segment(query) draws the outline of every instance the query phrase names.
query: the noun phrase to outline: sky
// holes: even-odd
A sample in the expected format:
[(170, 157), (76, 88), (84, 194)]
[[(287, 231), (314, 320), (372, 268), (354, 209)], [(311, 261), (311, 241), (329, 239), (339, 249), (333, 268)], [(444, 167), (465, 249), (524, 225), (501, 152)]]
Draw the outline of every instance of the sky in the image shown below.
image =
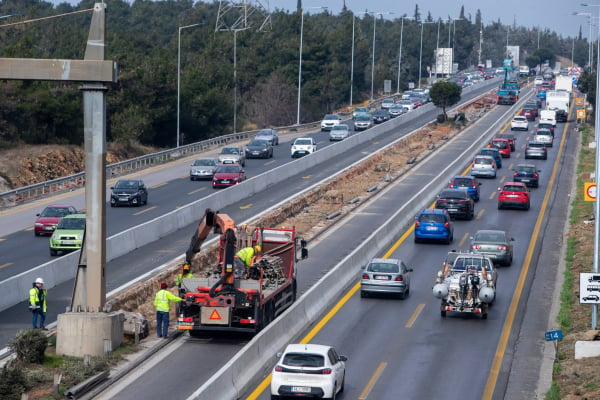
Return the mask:
[[(417, 2), (423, 19), (430, 13), (435, 21), (439, 18), (445, 19), (458, 17), (462, 6), (464, 6), (466, 17), (470, 15), (474, 21), (477, 10), (481, 11), (484, 24), (488, 24), (499, 20), (506, 25), (516, 23), (516, 25), (531, 28), (539, 27), (542, 31), (548, 29), (556, 32), (564, 37), (573, 37), (579, 34), (580, 26), (585, 39), (589, 37), (589, 26), (587, 17), (571, 15), (576, 12), (588, 12), (597, 17), (600, 7), (589, 7), (581, 6), (582, 1), (574, 0), (457, 0), (345, 0), (348, 9), (355, 11), (392, 12), (385, 18), (392, 18), (404, 15), (413, 16)], [(344, 0), (302, 0), (302, 4), (305, 9), (309, 7), (327, 6), (331, 13), (338, 15), (343, 6)], [(295, 10), (298, 0), (246, 0), (250, 3), (258, 3), (265, 6), (269, 3), (270, 9)], [(49, 0), (53, 5), (65, 2), (75, 5), (79, 5), (80, 0)], [(103, 1), (110, 7), (110, 0)], [(600, 5), (600, 0), (596, 0), (594, 4)], [(243, 0), (235, 0), (237, 4)]]

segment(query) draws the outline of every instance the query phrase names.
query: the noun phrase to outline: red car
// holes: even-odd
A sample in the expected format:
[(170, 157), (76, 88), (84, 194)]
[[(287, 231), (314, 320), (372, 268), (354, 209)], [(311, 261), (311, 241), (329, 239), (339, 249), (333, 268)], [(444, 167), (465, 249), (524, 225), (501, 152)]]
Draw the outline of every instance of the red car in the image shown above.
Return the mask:
[(506, 207), (517, 208), (522, 208), (529, 211), (530, 205), (530, 193), (525, 183), (519, 182), (506, 182), (500, 190), (498, 197), (498, 209), (502, 209)]
[(63, 216), (70, 214), (74, 214), (79, 213), (75, 207), (68, 205), (49, 205), (40, 213), (35, 215), (38, 217), (34, 224), (34, 232), (35, 236), (45, 235), (46, 234), (51, 235), (54, 231), (58, 223)]
[(216, 167), (213, 177), (212, 184), (213, 188), (229, 187), (237, 184), (243, 182), (246, 178), (245, 172), (242, 166), (238, 164), (221, 164)]
[(534, 121), (536, 118), (538, 114), (538, 110), (536, 106), (536, 108), (526, 107), (527, 108), (523, 108), (520, 114), (520, 115), (524, 116), (530, 121)]
[(498, 148), (498, 149), (500, 153), (503, 158), (510, 158), (511, 148), (511, 146), (509, 140), (504, 138), (493, 138), (491, 142), (490, 143), (491, 146)]

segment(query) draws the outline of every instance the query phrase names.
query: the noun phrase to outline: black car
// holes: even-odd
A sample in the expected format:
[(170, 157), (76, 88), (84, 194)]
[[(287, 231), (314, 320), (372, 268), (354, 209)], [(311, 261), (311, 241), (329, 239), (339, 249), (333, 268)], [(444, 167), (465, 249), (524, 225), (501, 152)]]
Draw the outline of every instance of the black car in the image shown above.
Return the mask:
[(536, 169), (535, 165), (531, 164), (518, 164), (513, 170), (514, 172), (513, 181), (525, 183), (528, 187), (539, 187), (539, 172), (542, 172)]
[(258, 139), (254, 139), (247, 144), (245, 148), (245, 155), (247, 159), (252, 158), (273, 158), (273, 148), (269, 141), (265, 140)]
[(567, 122), (568, 118), (568, 112), (564, 110), (560, 109), (558, 110), (556, 110), (556, 117), (555, 115), (556, 122)]
[(391, 116), (388, 110), (386, 109), (379, 109), (381, 110), (377, 110), (372, 113), (372, 118), (375, 124), (376, 123), (381, 123), (390, 120)]
[(129, 206), (139, 206), (147, 204), (148, 198), (148, 191), (144, 183), (141, 179), (123, 179), (125, 180), (120, 180), (110, 189), (112, 190), (110, 202), (112, 207), (124, 205)]
[(460, 217), (461, 218), (471, 220), (474, 218), (474, 201), (473, 199), (466, 189), (444, 189), (437, 197), (435, 208), (444, 209), (454, 218)]

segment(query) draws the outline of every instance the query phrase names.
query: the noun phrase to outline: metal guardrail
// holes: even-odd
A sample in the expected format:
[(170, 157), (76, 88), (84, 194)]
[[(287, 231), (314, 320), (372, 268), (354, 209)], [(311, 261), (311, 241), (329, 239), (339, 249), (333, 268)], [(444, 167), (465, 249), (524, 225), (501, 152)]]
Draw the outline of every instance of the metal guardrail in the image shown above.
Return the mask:
[[(230, 134), (210, 139), (147, 155), (108, 165), (105, 172), (108, 178), (120, 176), (152, 167), (211, 150), (230, 143), (248, 139), (259, 130), (254, 130)], [(39, 200), (50, 196), (75, 190), (85, 186), (85, 172), (76, 174), (30, 185), (0, 193), (0, 210)], [(312, 123), (276, 128), (280, 133), (297, 130), (303, 128), (313, 128), (319, 122), (310, 122)]]

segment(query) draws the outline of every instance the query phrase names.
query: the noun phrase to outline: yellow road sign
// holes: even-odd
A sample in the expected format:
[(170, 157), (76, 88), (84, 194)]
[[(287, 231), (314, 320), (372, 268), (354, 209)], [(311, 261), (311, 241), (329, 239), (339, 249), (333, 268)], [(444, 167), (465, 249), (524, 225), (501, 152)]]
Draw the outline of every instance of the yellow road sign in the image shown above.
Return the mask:
[(586, 110), (584, 109), (577, 109), (576, 112), (576, 118), (581, 119), (585, 119), (586, 117)]
[(595, 201), (597, 193), (596, 195), (597, 188), (596, 183), (590, 182), (585, 182), (584, 185), (584, 200), (587, 201)]
[(584, 105), (584, 98), (580, 97), (576, 97), (578, 98), (575, 98), (575, 105), (580, 106)]

